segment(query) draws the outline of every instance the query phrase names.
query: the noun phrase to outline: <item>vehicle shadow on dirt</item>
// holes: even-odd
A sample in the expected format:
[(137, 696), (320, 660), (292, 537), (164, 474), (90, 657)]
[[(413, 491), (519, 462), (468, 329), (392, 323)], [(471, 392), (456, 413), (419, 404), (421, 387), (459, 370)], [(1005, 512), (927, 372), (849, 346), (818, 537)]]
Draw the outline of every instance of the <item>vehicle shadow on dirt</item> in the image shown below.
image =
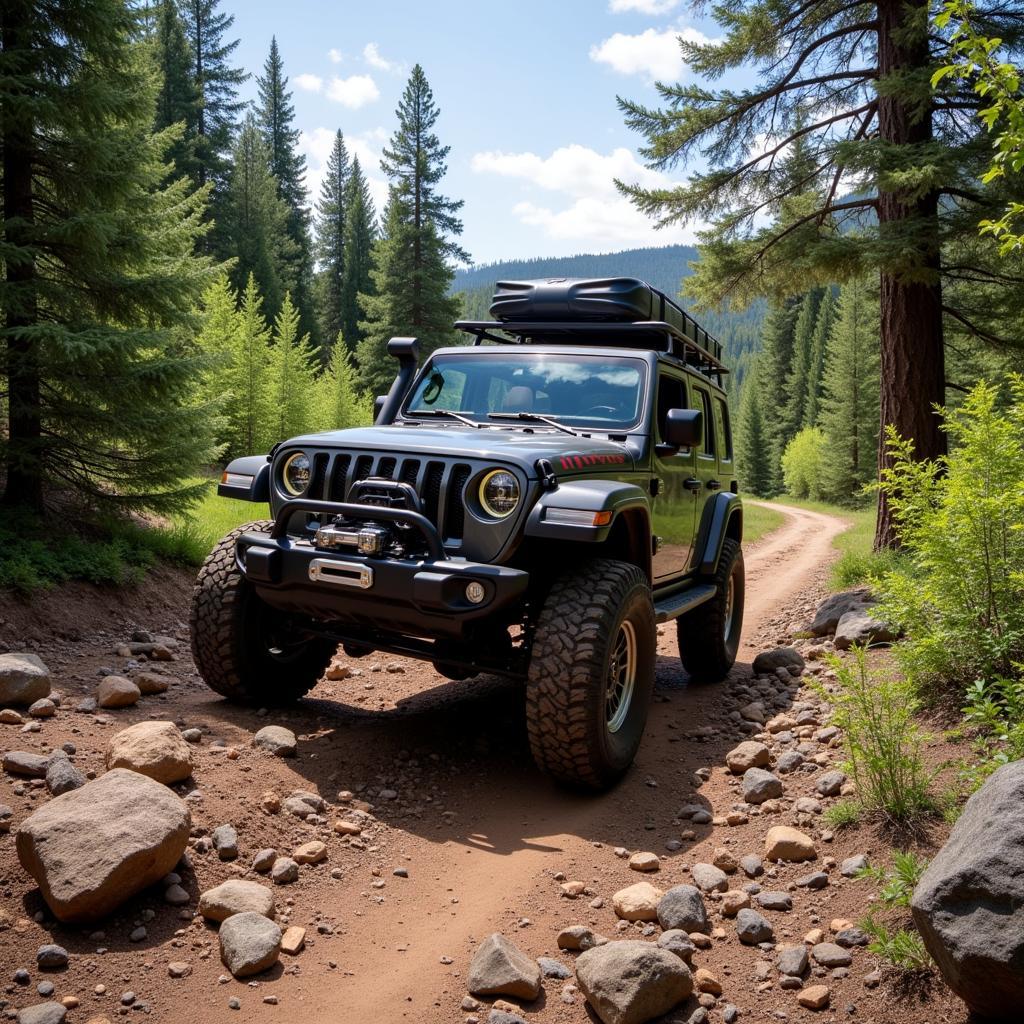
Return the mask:
[[(332, 697), (321, 696), (325, 683), (294, 708), (261, 716), (219, 701), (204, 705), (207, 714), (253, 732), (268, 722), (286, 725), (299, 735), (299, 756), (289, 765), (338, 812), (337, 793), (346, 789), (373, 805), (372, 814), (381, 822), (438, 843), (453, 842), (506, 855), (522, 849), (558, 850), (557, 835), (571, 833), (589, 841), (635, 849), (651, 849), (668, 858), (682, 854), (709, 834), (712, 827), (677, 818), (683, 804), (696, 804), (713, 811), (701, 792), (697, 769), (723, 764), (725, 753), (760, 727), (744, 721), (735, 708), (765, 696), (751, 690), (750, 665), (738, 664), (727, 680), (715, 685), (692, 685), (675, 658), (659, 655), (656, 667), (656, 688), (644, 740), (633, 767), (619, 785), (602, 794), (576, 792), (557, 786), (533, 766), (525, 727), (521, 684), (486, 676), (457, 682), (445, 680), (425, 666), (410, 667), (424, 686), (375, 711), (357, 702), (368, 675), (330, 684)], [(794, 689), (778, 684), (767, 716), (779, 713), (791, 704)], [(726, 814), (731, 807), (715, 806), (713, 814)], [(675, 851), (664, 845), (674, 839), (682, 843)]]

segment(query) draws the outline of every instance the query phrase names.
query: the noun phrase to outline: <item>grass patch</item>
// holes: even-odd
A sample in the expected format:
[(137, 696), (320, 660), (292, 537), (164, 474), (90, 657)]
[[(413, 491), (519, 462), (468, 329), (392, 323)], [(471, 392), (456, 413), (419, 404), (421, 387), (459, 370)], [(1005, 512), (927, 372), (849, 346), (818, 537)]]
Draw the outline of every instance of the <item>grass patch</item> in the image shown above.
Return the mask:
[(835, 830), (851, 827), (859, 822), (861, 814), (861, 807), (856, 801), (844, 800), (836, 803), (826, 809), (823, 815), (824, 820)]
[(751, 543), (782, 526), (786, 517), (782, 512), (759, 503), (746, 502), (743, 509), (743, 539), (745, 543)]
[(161, 536), (161, 543), (167, 546), (170, 553), (164, 556), (178, 562), (199, 566), (213, 548), (225, 535), (238, 526), (255, 520), (269, 518), (267, 505), (218, 496), (212, 485), (201, 501), (188, 513), (172, 519), (168, 525), (152, 531)]

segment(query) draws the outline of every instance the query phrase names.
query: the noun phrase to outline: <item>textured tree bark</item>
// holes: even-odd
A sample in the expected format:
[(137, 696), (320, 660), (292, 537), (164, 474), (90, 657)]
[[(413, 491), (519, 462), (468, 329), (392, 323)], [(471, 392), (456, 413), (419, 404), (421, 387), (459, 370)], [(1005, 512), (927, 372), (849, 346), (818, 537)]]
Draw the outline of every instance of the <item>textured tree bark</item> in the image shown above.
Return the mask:
[[(8, 439), (5, 463), (6, 479), (3, 502), (6, 507), (21, 507), (38, 512), (43, 509), (41, 453), (42, 439), (39, 342), (32, 332), (37, 325), (36, 264), (29, 252), (34, 215), (33, 192), (33, 150), (34, 124), (23, 110), (6, 109), (17, 101), (5, 103), (0, 115), (0, 141), (3, 151), (3, 206), (6, 244), (14, 251), (6, 262), (5, 271), (9, 299), (5, 313), (6, 343), (6, 374), (8, 381)], [(0, 37), (5, 50), (27, 49), (31, 42), (26, 4), (0, 5)]]
[[(935, 458), (945, 452), (945, 439), (932, 407), (945, 401), (944, 353), (941, 302), (938, 197), (935, 193), (916, 198), (880, 190), (878, 200), (879, 229), (883, 240), (896, 236), (915, 249), (913, 280), (886, 268), (880, 272), (881, 323), (881, 405), (879, 449), (879, 469), (892, 464), (885, 449), (885, 429), (891, 424), (902, 437), (913, 439), (917, 458)], [(927, 35), (927, 6), (899, 0), (885, 0), (877, 4), (879, 76), (883, 84), (878, 103), (879, 137), (894, 145), (916, 145), (932, 140), (931, 109), (914, 110), (902, 83), (886, 95), (885, 78), (927, 67), (929, 61)], [(880, 496), (874, 548), (893, 547), (898, 543), (885, 495)]]

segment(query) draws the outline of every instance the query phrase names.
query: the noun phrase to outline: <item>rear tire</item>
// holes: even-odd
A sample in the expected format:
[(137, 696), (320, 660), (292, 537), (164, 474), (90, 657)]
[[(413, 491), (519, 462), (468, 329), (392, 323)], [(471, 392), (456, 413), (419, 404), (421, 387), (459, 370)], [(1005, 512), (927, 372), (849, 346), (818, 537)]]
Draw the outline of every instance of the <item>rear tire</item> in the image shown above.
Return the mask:
[(656, 646), (656, 626), (649, 582), (641, 570), (632, 564), (610, 560), (594, 560), (556, 579), (543, 604), (535, 627), (526, 688), (526, 720), (532, 754), (540, 769), (566, 785), (594, 790), (607, 789), (628, 770), (641, 742), (653, 689)]
[(245, 532), (269, 532), (274, 523), (260, 520), (234, 529), (217, 544), (201, 568), (193, 592), (190, 615), (192, 656), (199, 674), (211, 689), (234, 702), (270, 706), (294, 703), (316, 685), (336, 650), (336, 645), (323, 639), (299, 636), (282, 624), (282, 615), (261, 600), (235, 563), (235, 539)]
[(716, 596), (676, 620), (680, 657), (684, 668), (694, 681), (713, 682), (726, 678), (736, 660), (742, 628), (745, 590), (745, 574), (742, 550), (738, 541), (726, 539), (723, 543), (716, 572), (712, 580), (716, 587)]

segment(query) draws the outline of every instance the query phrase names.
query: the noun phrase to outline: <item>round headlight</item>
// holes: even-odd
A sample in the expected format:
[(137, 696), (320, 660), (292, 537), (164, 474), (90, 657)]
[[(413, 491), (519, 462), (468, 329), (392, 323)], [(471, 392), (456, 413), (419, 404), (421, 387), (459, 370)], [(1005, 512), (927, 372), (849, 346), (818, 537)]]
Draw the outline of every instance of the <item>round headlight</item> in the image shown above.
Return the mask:
[(292, 495), (298, 496), (304, 493), (309, 487), (311, 476), (311, 462), (308, 456), (302, 452), (296, 452), (287, 458), (282, 469), (282, 478), (285, 489)]
[(506, 470), (492, 470), (482, 479), (479, 489), (479, 500), (484, 510), (490, 515), (496, 518), (505, 518), (515, 510), (520, 500), (520, 488), (515, 475)]

